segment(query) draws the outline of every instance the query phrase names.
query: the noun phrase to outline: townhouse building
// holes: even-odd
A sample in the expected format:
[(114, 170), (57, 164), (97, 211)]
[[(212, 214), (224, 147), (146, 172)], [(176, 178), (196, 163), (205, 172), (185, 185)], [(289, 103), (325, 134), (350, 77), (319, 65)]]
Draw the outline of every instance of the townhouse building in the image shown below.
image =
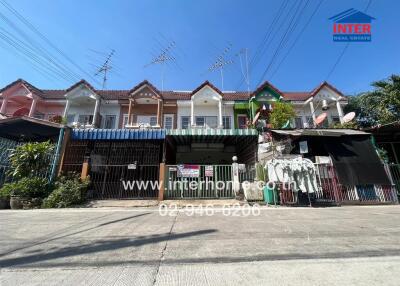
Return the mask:
[(296, 112), (296, 117), (291, 124), (292, 128), (313, 128), (315, 118), (323, 112), (327, 113), (327, 119), (323, 123), (323, 128), (342, 121), (343, 115), (343, 108), (347, 103), (346, 97), (338, 90), (325, 81), (311, 91), (295, 92), (287, 92), (281, 91), (268, 82), (264, 83), (253, 92), (222, 91), (207, 81), (202, 84), (192, 91), (160, 91), (148, 81), (144, 81), (129, 90), (97, 90), (83, 79), (65, 90), (54, 90), (40, 89), (23, 80), (19, 79), (11, 83), (0, 90), (0, 114), (7, 116), (27, 116), (51, 121), (54, 117), (63, 117), (67, 125), (79, 128), (97, 128), (108, 129), (141, 128), (188, 129), (195, 128), (218, 129), (248, 129), (248, 121), (254, 118), (256, 111), (266, 104), (276, 101), (284, 101), (292, 103)]

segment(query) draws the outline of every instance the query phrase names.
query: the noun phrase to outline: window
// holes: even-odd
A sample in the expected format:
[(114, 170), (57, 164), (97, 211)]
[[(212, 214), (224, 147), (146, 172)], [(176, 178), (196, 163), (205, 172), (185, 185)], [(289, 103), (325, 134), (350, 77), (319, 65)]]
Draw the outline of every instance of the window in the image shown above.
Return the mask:
[(156, 126), (157, 124), (157, 116), (142, 115), (138, 115), (137, 117), (136, 124), (137, 125), (141, 127)]
[(43, 113), (37, 112), (34, 114), (34, 118), (39, 119), (44, 119), (45, 117), (45, 115)]
[(231, 117), (229, 116), (223, 116), (223, 128), (226, 129), (231, 129)]
[(238, 115), (237, 118), (238, 128), (241, 129), (246, 129), (247, 127), (247, 116), (245, 115)]
[(211, 128), (217, 128), (218, 126), (217, 120), (217, 116), (196, 116), (196, 126)]
[(299, 129), (303, 128), (303, 122), (302, 117), (296, 117), (295, 120), (295, 128)]
[(188, 116), (181, 116), (181, 129), (188, 129), (190, 125), (190, 117)]
[(204, 126), (205, 124), (205, 117), (196, 117), (196, 126)]
[(150, 124), (150, 126), (157, 126), (157, 117), (155, 116), (151, 116), (149, 120)]
[(104, 128), (107, 129), (113, 129), (115, 128), (116, 116), (117, 115), (106, 115), (105, 117), (104, 124)]
[(75, 118), (75, 114), (68, 114), (67, 117), (67, 124), (72, 124), (74, 122)]
[(93, 119), (93, 115), (79, 115), (78, 120), (79, 123), (83, 124), (88, 125), (92, 124)]
[(169, 115), (165, 114), (164, 117), (164, 128), (167, 129), (173, 129), (173, 122), (174, 117), (173, 115)]

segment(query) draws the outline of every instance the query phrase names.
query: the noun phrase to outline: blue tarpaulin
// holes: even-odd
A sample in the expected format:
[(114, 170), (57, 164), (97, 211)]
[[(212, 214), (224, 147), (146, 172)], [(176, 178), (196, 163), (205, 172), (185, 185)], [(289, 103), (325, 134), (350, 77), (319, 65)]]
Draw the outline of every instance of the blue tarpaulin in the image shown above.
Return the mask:
[(146, 130), (130, 129), (73, 129), (71, 136), (72, 140), (163, 140), (165, 137), (165, 130), (161, 129), (150, 129)]

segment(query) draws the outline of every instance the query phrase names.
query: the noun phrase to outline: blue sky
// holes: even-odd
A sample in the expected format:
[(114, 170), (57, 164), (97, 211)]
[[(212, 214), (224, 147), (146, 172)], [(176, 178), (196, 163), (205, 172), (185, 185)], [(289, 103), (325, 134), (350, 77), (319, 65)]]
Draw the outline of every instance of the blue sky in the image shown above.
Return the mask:
[[(114, 1), (36, 0), (17, 0), (8, 2), (85, 71), (94, 75), (95, 69), (93, 65), (99, 64), (106, 56), (92, 51), (109, 52), (112, 48), (116, 51), (112, 61), (116, 71), (110, 74), (107, 89), (130, 89), (145, 78), (161, 89), (161, 68), (158, 64), (144, 68), (160, 50), (174, 40), (176, 44), (172, 51), (176, 61), (165, 67), (164, 90), (192, 90), (207, 79), (221, 89), (221, 78), (218, 72), (207, 72), (208, 68), (228, 44), (232, 46), (225, 59), (234, 61), (224, 70), (224, 90), (246, 90), (246, 85), (240, 85), (242, 76), (237, 52), (243, 48), (248, 48), (250, 61), (259, 46), (280, 6), (283, 1), (250, 0), (199, 0), (195, 1), (179, 0)], [(326, 79), (346, 43), (332, 42), (332, 24), (328, 18), (349, 8), (364, 10), (369, 0), (324, 0), (314, 17), (284, 62), (278, 66), (278, 64), (320, 0), (309, 0), (303, 14), (286, 47), (281, 49), (270, 71), (262, 79), (263, 72), (268, 65), (285, 29), (285, 21), (280, 30), (275, 26), (276, 36), (256, 65), (251, 66), (250, 82), (252, 88), (263, 79), (271, 82), (283, 91), (299, 91), (310, 90)], [(395, 0), (372, 0), (367, 13), (377, 19), (372, 25), (372, 43), (351, 43), (339, 64), (328, 80), (347, 95), (370, 89), (371, 82), (400, 72), (400, 37), (398, 37), (400, 2)], [(0, 85), (3, 86), (18, 78), (23, 78), (40, 88), (66, 88), (72, 84), (60, 78), (50, 79), (37, 72), (27, 60), (16, 56), (15, 51), (0, 40)], [(71, 65), (48, 47), (61, 63), (96, 86), (94, 81)], [(0, 11), (32, 37), (36, 37), (1, 5)], [(0, 19), (1, 27), (11, 32), (11, 28)], [(304, 0), (289, 0), (288, 7), (296, 3)]]

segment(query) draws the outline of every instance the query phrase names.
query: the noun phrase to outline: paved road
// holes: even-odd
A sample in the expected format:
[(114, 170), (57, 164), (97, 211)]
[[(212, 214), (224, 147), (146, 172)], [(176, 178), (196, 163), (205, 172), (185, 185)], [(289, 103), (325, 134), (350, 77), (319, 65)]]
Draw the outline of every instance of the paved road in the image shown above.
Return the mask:
[(138, 209), (90, 209), (11, 211), (0, 211), (0, 249), (1, 285), (364, 285), (399, 285), (400, 270), (400, 206), (382, 206), (378, 207), (353, 207), (310, 209), (297, 208), (263, 209), (259, 216), (224, 216), (220, 212), (210, 216), (197, 214), (190, 216), (183, 212), (163, 217), (154, 208)]

